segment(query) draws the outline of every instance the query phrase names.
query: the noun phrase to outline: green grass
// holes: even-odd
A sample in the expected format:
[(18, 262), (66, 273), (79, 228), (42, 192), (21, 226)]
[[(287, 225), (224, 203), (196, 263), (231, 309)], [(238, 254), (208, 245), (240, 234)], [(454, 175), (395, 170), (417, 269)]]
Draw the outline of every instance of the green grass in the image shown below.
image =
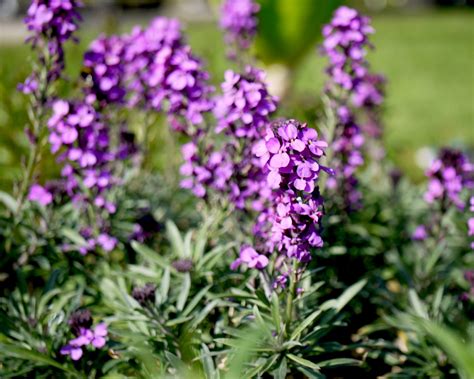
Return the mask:
[[(388, 79), (386, 110), (386, 141), (390, 156), (398, 164), (415, 176), (420, 174), (414, 166), (413, 155), (417, 148), (428, 145), (438, 146), (444, 144), (457, 143), (474, 148), (474, 12), (465, 12), (434, 12), (409, 15), (381, 15), (374, 17), (374, 25), (377, 31), (372, 39), (377, 49), (369, 55), (373, 69), (386, 75)], [(28, 48), (22, 45), (0, 46), (0, 188), (6, 189), (11, 188), (11, 182), (21, 174), (20, 156), (29, 148), (23, 134), (26, 119), (24, 97), (15, 91), (15, 85), (29, 73)], [(223, 58), (224, 47), (219, 33), (213, 25), (192, 25), (187, 28), (191, 44), (197, 53), (205, 58), (216, 83), (221, 79), (228, 64)], [(303, 98), (306, 104), (316, 103), (324, 81), (323, 68), (326, 62), (311, 49), (295, 74), (295, 90), (298, 98)], [(77, 75), (80, 66), (79, 59), (84, 48), (95, 35), (90, 27), (82, 37), (82, 44), (68, 50), (69, 62), (74, 62), (67, 70), (71, 76)]]

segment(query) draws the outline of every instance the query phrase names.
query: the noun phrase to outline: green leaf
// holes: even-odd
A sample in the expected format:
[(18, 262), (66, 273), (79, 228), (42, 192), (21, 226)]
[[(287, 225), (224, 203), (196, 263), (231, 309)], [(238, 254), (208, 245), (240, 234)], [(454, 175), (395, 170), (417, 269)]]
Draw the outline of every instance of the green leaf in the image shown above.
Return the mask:
[(203, 366), (204, 371), (206, 375), (206, 378), (210, 379), (213, 378), (218, 378), (218, 371), (217, 371), (209, 349), (206, 344), (202, 343), (201, 346), (201, 359)]
[(24, 360), (36, 363), (43, 366), (51, 366), (59, 369), (77, 377), (79, 373), (65, 366), (58, 363), (50, 357), (35, 351), (30, 350), (10, 344), (0, 343), (0, 355), (13, 357)]
[(210, 288), (211, 286), (212, 285), (208, 285), (198, 292), (182, 312), (182, 316), (186, 316), (193, 310), (206, 294)]
[(298, 340), (300, 339), (300, 335), (305, 329), (311, 325), (318, 316), (322, 313), (322, 309), (318, 309), (311, 314), (303, 320), (293, 332), (291, 336), (292, 341), (293, 340)]
[(454, 331), (451, 330), (432, 321), (420, 320), (420, 323), (433, 340), (441, 347), (459, 370), (462, 378), (465, 379), (469, 379), (474, 378), (474, 341), (467, 341)]
[(274, 375), (275, 375), (275, 379), (285, 379), (287, 375), (288, 370), (287, 369), (287, 362), (286, 357), (283, 357), (278, 368), (275, 372)]
[(191, 277), (189, 273), (185, 273), (179, 296), (177, 300), (177, 302), (176, 306), (178, 311), (182, 311), (188, 298), (191, 286)]
[(202, 309), (194, 318), (190, 326), (192, 330), (193, 329), (197, 328), (201, 322), (205, 319), (212, 310), (220, 303), (219, 300), (213, 300)]
[(282, 320), (280, 312), (280, 304), (279, 300), (278, 295), (275, 290), (274, 292), (273, 290), (271, 298), (272, 303), (271, 310), (274, 323), (276, 327), (278, 333), (281, 333), (282, 329)]
[(347, 305), (352, 298), (358, 294), (367, 283), (367, 279), (362, 279), (346, 289), (337, 299), (333, 299), (329, 300), (322, 304), (321, 309), (326, 310), (330, 308), (334, 308), (338, 313), (343, 309), (345, 305)]
[(320, 371), (320, 367), (314, 363), (310, 361), (300, 357), (293, 354), (286, 354), (287, 357), (293, 361), (305, 367), (318, 371)]
[(410, 289), (408, 293), (410, 303), (417, 316), (421, 317), (427, 320), (429, 319), (428, 313), (425, 306), (419, 298), (417, 294), (414, 289)]
[(161, 303), (165, 303), (168, 298), (168, 296), (170, 285), (170, 270), (171, 269), (167, 268), (164, 271), (163, 276), (161, 280), (160, 289)]
[(158, 253), (146, 246), (141, 244), (136, 241), (132, 241), (131, 244), (132, 248), (144, 258), (147, 262), (155, 264), (165, 269), (175, 270), (171, 268), (168, 264)]
[(361, 363), (361, 361), (355, 359), (349, 358), (336, 358), (334, 359), (327, 360), (320, 362), (318, 362), (318, 366), (322, 367), (327, 367), (346, 366), (359, 366)]
[(326, 379), (326, 376), (321, 373), (317, 371), (308, 369), (303, 367), (297, 367), (297, 370), (304, 374), (308, 379)]
[(166, 232), (169, 240), (172, 246), (174, 252), (177, 256), (185, 258), (185, 254), (184, 243), (181, 235), (180, 232), (177, 227), (172, 221), (168, 220), (166, 222)]
[(87, 241), (77, 232), (76, 231), (69, 228), (63, 228), (61, 231), (64, 237), (68, 239), (78, 246), (85, 246), (87, 245)]
[(18, 205), (17, 201), (9, 194), (5, 192), (1, 191), (0, 192), (0, 203), (2, 203), (13, 213), (15, 213), (17, 211)]

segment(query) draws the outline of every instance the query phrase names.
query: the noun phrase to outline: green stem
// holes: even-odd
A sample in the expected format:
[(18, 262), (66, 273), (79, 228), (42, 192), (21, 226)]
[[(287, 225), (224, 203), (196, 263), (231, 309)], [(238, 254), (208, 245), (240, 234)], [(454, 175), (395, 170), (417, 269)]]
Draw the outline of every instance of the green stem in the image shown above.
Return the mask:
[(285, 334), (288, 334), (291, 323), (293, 316), (293, 302), (296, 295), (296, 284), (298, 265), (299, 262), (295, 259), (293, 263), (291, 274), (289, 280), (290, 278), (289, 288), (286, 306), (285, 330)]

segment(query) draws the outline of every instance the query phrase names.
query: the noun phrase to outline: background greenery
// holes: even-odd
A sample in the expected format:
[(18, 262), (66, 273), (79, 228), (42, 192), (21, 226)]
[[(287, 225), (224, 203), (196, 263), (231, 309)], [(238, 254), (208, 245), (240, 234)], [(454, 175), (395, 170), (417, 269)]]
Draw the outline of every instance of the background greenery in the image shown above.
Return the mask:
[[(370, 56), (374, 69), (389, 77), (386, 106), (386, 144), (391, 158), (414, 178), (420, 178), (421, 170), (415, 163), (415, 153), (420, 147), (447, 144), (458, 144), (474, 148), (474, 44), (474, 11), (442, 11), (427, 10), (409, 14), (381, 14), (372, 16), (376, 32), (372, 39), (377, 49)], [(21, 172), (21, 156), (28, 147), (23, 131), (26, 121), (24, 96), (15, 90), (16, 84), (24, 79), (29, 72), (28, 47), (21, 44), (3, 44), (0, 40), (0, 189), (11, 190), (12, 184)], [(228, 64), (224, 59), (221, 35), (214, 24), (188, 24), (188, 37), (196, 53), (206, 57), (210, 72), (214, 73), (214, 82), (218, 84)], [(311, 111), (314, 103), (315, 110), (319, 95), (315, 88), (321, 88), (325, 78), (323, 72), (325, 60), (314, 51), (308, 53), (296, 70), (293, 97)], [(104, 30), (104, 20), (98, 24), (92, 22), (84, 27), (80, 45), (69, 48), (68, 71), (74, 78), (80, 69), (79, 64), (83, 50), (96, 35), (97, 30)], [(105, 30), (129, 29), (128, 22), (118, 22), (112, 19), (107, 19)], [(51, 166), (44, 170), (51, 174), (55, 168)]]

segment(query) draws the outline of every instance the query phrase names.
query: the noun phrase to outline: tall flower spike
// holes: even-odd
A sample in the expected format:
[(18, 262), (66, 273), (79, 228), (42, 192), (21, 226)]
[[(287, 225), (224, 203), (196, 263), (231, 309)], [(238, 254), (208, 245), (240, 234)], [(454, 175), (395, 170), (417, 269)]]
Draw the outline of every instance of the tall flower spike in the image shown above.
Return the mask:
[[(59, 77), (64, 66), (64, 53), (63, 46), (66, 41), (72, 38), (74, 33), (78, 28), (78, 23), (81, 19), (78, 10), (82, 5), (81, 1), (73, 0), (54, 1), (48, 0), (33, 0), (28, 9), (26, 17), (24, 21), (28, 29), (32, 34), (28, 39), (31, 44), (38, 49), (40, 61), (45, 64), (47, 60), (50, 64), (48, 75), (48, 80), (53, 81)], [(21, 88), (24, 92), (32, 91), (32, 84), (39, 80), (38, 73), (33, 73)]]
[[(360, 206), (361, 197), (356, 176), (356, 169), (364, 163), (363, 152), (365, 142), (362, 125), (369, 136), (373, 137), (381, 134), (377, 111), (377, 107), (383, 102), (383, 96), (381, 90), (382, 77), (369, 73), (368, 64), (365, 58), (367, 49), (371, 47), (367, 37), (374, 31), (370, 24), (369, 18), (361, 16), (356, 10), (343, 6), (336, 10), (330, 24), (326, 25), (323, 29), (324, 42), (321, 49), (323, 54), (329, 58), (329, 64), (326, 70), (330, 80), (326, 83), (326, 92), (329, 98), (337, 120), (332, 146), (335, 153), (333, 163), (337, 176), (328, 180), (328, 188), (338, 189), (342, 193), (346, 208), (350, 210)], [(360, 117), (359, 109), (365, 113), (365, 125)]]
[[(196, 135), (193, 141), (183, 146), (183, 155), (185, 162), (181, 169), (181, 173), (185, 176), (182, 186), (193, 190), (196, 195), (202, 197), (206, 196), (209, 189), (220, 193), (239, 209), (261, 209), (265, 199), (268, 195), (267, 185), (258, 160), (252, 153), (253, 146), (264, 134), (270, 118), (277, 108), (277, 99), (268, 93), (263, 72), (252, 67), (247, 67), (243, 74), (238, 74), (230, 70), (225, 72), (225, 80), (222, 86), (222, 95), (216, 98), (214, 112), (217, 122), (215, 130), (208, 133), (216, 133), (214, 141), (222, 140), (222, 144), (208, 145), (206, 135)], [(223, 135), (220, 139), (219, 134)]]
[(454, 205), (460, 209), (464, 209), (465, 204), (460, 195), (464, 188), (470, 189), (474, 188), (474, 166), (462, 152), (452, 149), (446, 148), (441, 150), (437, 159), (432, 164), (426, 174), (428, 178), (428, 187), (424, 197), (429, 204), (438, 203), (442, 211), (445, 211), (450, 205)]
[(332, 170), (320, 164), (321, 159), (327, 146), (326, 142), (319, 139), (316, 131), (295, 120), (288, 120), (283, 122), (277, 123), (268, 128), (266, 134), (254, 147), (254, 154), (259, 158), (269, 186), (273, 189), (268, 205), (260, 214), (254, 228), (254, 233), (256, 237), (256, 245), (249, 255), (248, 246), (244, 246), (241, 252), (241, 257), (231, 266), (235, 268), (242, 263), (247, 263), (249, 267), (262, 268), (264, 259), (259, 255), (270, 255), (276, 250), (279, 255), (278, 264), (281, 270), (285, 269), (284, 261), (294, 259), (305, 264), (311, 260), (311, 249), (321, 247), (323, 243), (320, 234), (320, 225), (323, 214), (323, 200), (319, 193), (317, 183), (321, 170), (332, 174)]
[(225, 40), (226, 44), (230, 45), (229, 56), (231, 58), (235, 58), (237, 54), (238, 50), (244, 50), (249, 48), (256, 33), (258, 21), (257, 18), (257, 14), (261, 7), (253, 0), (225, 0), (221, 8), (220, 19), (220, 27), (225, 31)]
[(193, 55), (189, 46), (184, 43), (181, 33), (181, 26), (177, 20), (158, 17), (152, 21), (147, 29), (135, 28), (130, 35), (124, 37), (126, 42), (125, 61), (127, 80), (128, 84), (127, 89), (130, 95), (129, 103), (133, 106), (138, 104), (146, 108), (166, 112), (169, 117), (172, 127), (187, 134), (192, 134), (191, 126), (195, 126), (203, 123), (203, 114), (212, 108), (212, 103), (209, 98), (212, 89), (207, 82), (209, 75), (203, 70), (201, 62)]

